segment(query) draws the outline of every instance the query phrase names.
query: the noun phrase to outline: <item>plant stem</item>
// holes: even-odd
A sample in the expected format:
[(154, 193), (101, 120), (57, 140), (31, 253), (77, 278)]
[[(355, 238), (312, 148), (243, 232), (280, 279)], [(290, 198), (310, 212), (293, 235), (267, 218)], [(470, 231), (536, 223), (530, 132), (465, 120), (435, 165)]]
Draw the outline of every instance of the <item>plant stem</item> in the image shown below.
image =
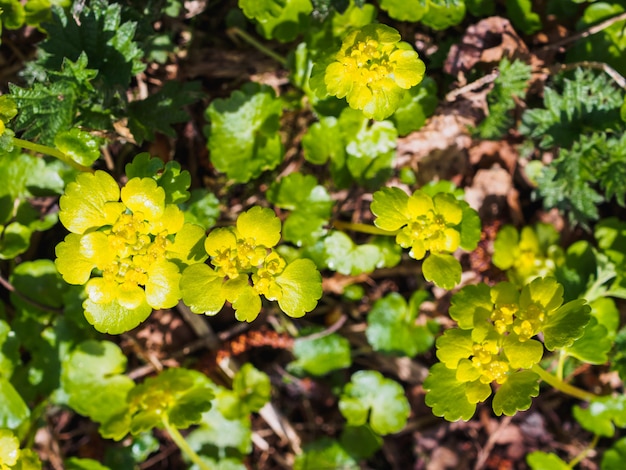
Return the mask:
[(283, 67), (287, 67), (287, 60), (262, 44), (246, 32), (236, 27), (233, 27), (228, 31), (240, 37), (249, 44), (264, 54), (280, 63)]
[(188, 458), (202, 470), (212, 470), (200, 457), (196, 452), (192, 449), (176, 427), (171, 426), (167, 418), (163, 418), (163, 424), (166, 430), (169, 434), (172, 439), (182, 452), (187, 455)]
[(599, 440), (600, 436), (596, 434), (593, 439), (591, 443), (581, 452), (577, 456), (577, 457), (571, 460), (568, 465), (571, 468), (573, 468), (585, 458), (591, 450), (595, 448)]
[(567, 355), (564, 350), (560, 350), (559, 355), (557, 367), (556, 376), (559, 380), (563, 380), (563, 376), (565, 361), (567, 357)]
[(395, 236), (397, 232), (386, 231), (375, 226), (361, 223), (352, 223), (339, 220), (335, 220), (332, 224), (333, 227), (341, 231), (352, 231), (376, 235)]
[(539, 375), (541, 379), (556, 389), (566, 394), (585, 401), (591, 401), (599, 397), (591, 392), (586, 391), (567, 383), (543, 369), (542, 367), (537, 364), (532, 366), (531, 370)]
[(81, 165), (69, 158), (62, 152), (52, 147), (35, 143), (18, 138), (13, 138), (13, 143), (22, 148), (54, 157), (60, 160), (81, 171), (90, 172), (94, 171), (92, 168)]

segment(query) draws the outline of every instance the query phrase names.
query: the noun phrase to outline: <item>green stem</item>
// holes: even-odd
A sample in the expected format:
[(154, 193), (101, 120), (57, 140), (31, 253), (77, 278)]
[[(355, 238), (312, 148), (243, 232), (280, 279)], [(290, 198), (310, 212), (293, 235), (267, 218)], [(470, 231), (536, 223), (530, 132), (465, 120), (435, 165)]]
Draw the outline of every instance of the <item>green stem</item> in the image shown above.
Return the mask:
[(583, 390), (565, 382), (557, 377), (549, 373), (537, 364), (532, 366), (531, 370), (539, 375), (541, 379), (556, 389), (566, 394), (585, 401), (591, 401), (599, 397), (598, 396), (590, 392)]
[(567, 357), (567, 355), (564, 350), (560, 350), (559, 355), (557, 367), (556, 376), (559, 380), (563, 380), (564, 374), (564, 369), (565, 361)]
[(596, 434), (593, 439), (591, 443), (580, 453), (579, 453), (577, 457), (571, 460), (568, 465), (571, 468), (573, 468), (585, 458), (589, 453), (592, 449), (594, 449), (597, 444), (599, 440), (600, 436)]
[(394, 236), (398, 233), (396, 232), (387, 231), (371, 225), (359, 223), (352, 223), (338, 220), (334, 220), (332, 224), (334, 228), (335, 228), (341, 231), (353, 231), (363, 233), (377, 235)]
[(287, 60), (259, 42), (254, 38), (246, 32), (236, 27), (232, 27), (229, 31), (237, 35), (249, 44), (264, 54), (280, 63), (283, 67), (287, 67)]
[(90, 172), (94, 171), (92, 168), (81, 165), (69, 158), (62, 152), (57, 149), (18, 138), (13, 138), (13, 143), (18, 146), (25, 149), (31, 150), (35, 152), (54, 157), (64, 162), (81, 171)]
[(171, 426), (167, 418), (163, 418), (163, 424), (172, 439), (182, 452), (187, 455), (188, 458), (202, 470), (212, 470), (200, 457), (196, 452), (192, 449), (176, 427)]

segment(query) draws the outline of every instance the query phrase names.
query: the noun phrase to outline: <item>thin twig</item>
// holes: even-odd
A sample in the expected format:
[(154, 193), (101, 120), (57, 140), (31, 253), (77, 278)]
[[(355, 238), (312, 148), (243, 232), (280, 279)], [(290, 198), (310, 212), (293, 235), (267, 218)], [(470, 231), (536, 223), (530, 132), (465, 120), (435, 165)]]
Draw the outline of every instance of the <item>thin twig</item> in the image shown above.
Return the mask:
[(471, 91), (477, 90), (494, 81), (498, 78), (499, 74), (499, 70), (495, 70), (490, 73), (482, 77), (477, 80), (466, 85), (460, 88), (453, 90), (446, 94), (445, 99), (446, 101), (451, 102), (455, 100), (459, 96)]
[(626, 12), (623, 12), (617, 15), (577, 33), (573, 34), (554, 43), (548, 44), (539, 49), (542, 51), (553, 49), (557, 49), (576, 40), (585, 38), (602, 31), (607, 28), (620, 21), (626, 20)]
[(348, 317), (343, 313), (338, 320), (329, 327), (323, 330), (316, 333), (305, 336), (298, 338), (301, 340), (314, 340), (322, 338), (338, 331), (345, 323)]
[(558, 64), (542, 70), (544, 71), (553, 74), (563, 71), (573, 70), (580, 67), (594, 69), (603, 71), (613, 79), (622, 89), (626, 89), (626, 78), (606, 63), (593, 61), (582, 61), (578, 62), (565, 64)]
[(490, 433), (489, 437), (484, 446), (480, 451), (475, 464), (474, 470), (481, 470), (484, 466), (500, 435), (503, 430), (508, 427), (512, 420), (512, 416), (505, 416), (501, 421), (498, 427), (494, 432)]

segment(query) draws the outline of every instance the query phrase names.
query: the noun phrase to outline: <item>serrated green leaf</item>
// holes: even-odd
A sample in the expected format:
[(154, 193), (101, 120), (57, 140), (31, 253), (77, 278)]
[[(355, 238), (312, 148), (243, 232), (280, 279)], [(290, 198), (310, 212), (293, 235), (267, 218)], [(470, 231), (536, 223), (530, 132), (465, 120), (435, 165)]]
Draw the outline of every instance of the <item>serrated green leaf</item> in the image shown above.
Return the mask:
[(382, 435), (398, 432), (403, 428), (410, 413), (410, 407), (401, 385), (393, 380), (384, 378), (378, 371), (358, 371), (352, 375), (350, 383), (345, 386), (339, 401), (339, 409), (347, 420), (349, 425), (362, 425), (368, 423), (375, 432)]
[(310, 0), (264, 0), (257, 5), (255, 0), (240, 0), (240, 4), (244, 10), (250, 12), (245, 14), (258, 20), (259, 28), (262, 34), (268, 39), (277, 39), (282, 42), (289, 42), (296, 38), (298, 34), (305, 31), (313, 7)]
[(619, 395), (614, 397), (608, 396), (604, 397), (600, 397), (591, 401), (587, 407), (583, 408), (577, 405), (573, 409), (573, 415), (583, 428), (601, 436), (610, 438), (614, 436), (616, 426), (621, 428), (626, 427), (626, 396)]
[(208, 257), (204, 248), (206, 237), (205, 230), (200, 226), (188, 223), (185, 223), (180, 231), (176, 233), (173, 243), (167, 247), (167, 259), (177, 264), (181, 271), (189, 265), (204, 262)]
[(432, 282), (439, 287), (450, 290), (454, 288), (461, 280), (462, 269), (459, 261), (452, 255), (444, 253), (431, 253), (424, 261), (422, 267), (423, 274), (425, 279)]
[[(400, 353), (412, 357), (431, 348), (434, 342), (433, 332), (425, 325), (416, 324), (415, 312), (411, 312), (404, 298), (399, 293), (391, 293), (375, 302), (368, 316), (366, 334), (368, 341), (372, 346), (374, 350), (392, 353)], [(420, 305), (414, 305), (413, 308), (417, 309)]]
[(473, 350), (474, 342), (472, 338), (472, 332), (469, 330), (465, 330), (453, 328), (445, 331), (443, 335), (438, 338), (436, 342), (437, 348), (437, 358), (447, 367), (451, 369), (456, 369), (460, 360), (473, 356)]
[(38, 60), (39, 64), (48, 70), (60, 69), (64, 57), (75, 62), (84, 51), (89, 61), (89, 67), (99, 71), (98, 77), (108, 87), (120, 86), (124, 87), (129, 84), (131, 77), (143, 70), (144, 66), (141, 62), (142, 52), (138, 45), (133, 39), (135, 34), (136, 24), (132, 22), (123, 22), (121, 18), (121, 6), (117, 4), (108, 5), (104, 2), (93, 2), (88, 6), (83, 8), (76, 18), (57, 6), (52, 8), (52, 21), (45, 26), (48, 33), (47, 39), (40, 44), (40, 48), (47, 53)]
[(302, 143), (305, 159), (313, 164), (320, 165), (324, 164), (329, 160), (334, 163), (337, 167), (343, 167), (345, 163), (345, 148), (337, 118), (333, 117), (322, 117), (319, 122), (313, 123), (308, 129), (302, 139)]
[[(79, 344), (62, 362), (61, 385), (68, 397), (68, 404), (79, 413), (86, 416), (99, 423), (105, 422), (126, 410), (126, 398), (128, 393), (134, 386), (134, 382), (124, 374), (126, 367), (126, 357), (119, 347), (110, 341), (99, 341), (89, 340)], [(119, 440), (125, 433), (115, 437)]]
[(476, 405), (468, 400), (466, 389), (466, 384), (458, 381), (456, 377), (456, 371), (448, 368), (443, 363), (437, 363), (431, 367), (428, 377), (424, 380), (424, 389), (427, 391), (425, 399), (426, 404), (431, 407), (434, 415), (442, 417), (449, 421), (457, 421), (461, 419), (465, 421), (469, 420), (475, 413)]
[(296, 359), (288, 365), (288, 370), (298, 373), (303, 371), (309, 374), (317, 376), (322, 376), (334, 370), (345, 368), (350, 366), (352, 362), (351, 357), (350, 343), (347, 339), (338, 334), (333, 333), (325, 336), (310, 339), (305, 337), (294, 340), (293, 353)]
[(568, 470), (572, 467), (565, 462), (556, 455), (538, 451), (530, 452), (526, 457), (526, 461), (532, 470)]
[(240, 90), (234, 91), (229, 99), (215, 99), (206, 110), (206, 116), (211, 124), (208, 133), (208, 145), (211, 161), (218, 171), (226, 173), (228, 177), (243, 183), (259, 176), (263, 171), (272, 169), (279, 164), (283, 156), (283, 149), (278, 132), (279, 122), (282, 109), (281, 102), (270, 87), (249, 83)]
[(572, 345), (574, 341), (582, 336), (590, 318), (590, 308), (584, 299), (579, 299), (568, 302), (557, 309), (552, 315), (548, 316), (543, 328), (544, 338), (544, 343), (547, 349), (551, 351), (557, 348), (562, 348)]
[(15, 102), (10, 95), (0, 95), (0, 121), (5, 124), (14, 118), (17, 114), (18, 110)]
[(150, 95), (143, 100), (130, 102), (128, 109), (128, 127), (136, 141), (140, 146), (145, 140), (154, 141), (157, 132), (172, 137), (176, 135), (172, 125), (186, 121), (190, 118), (184, 107), (194, 102), (198, 98), (200, 90), (200, 82), (167, 81), (159, 91)]
[(538, 341), (532, 339), (522, 342), (515, 335), (509, 334), (504, 339), (502, 346), (510, 365), (514, 369), (529, 369), (535, 364), (539, 363), (543, 355), (543, 345)]
[(499, 416), (503, 414), (510, 416), (514, 415), (518, 411), (528, 410), (532, 402), (531, 398), (539, 395), (539, 376), (533, 372), (525, 370), (516, 372), (510, 374), (506, 380), (495, 393), (492, 404), (495, 414)]

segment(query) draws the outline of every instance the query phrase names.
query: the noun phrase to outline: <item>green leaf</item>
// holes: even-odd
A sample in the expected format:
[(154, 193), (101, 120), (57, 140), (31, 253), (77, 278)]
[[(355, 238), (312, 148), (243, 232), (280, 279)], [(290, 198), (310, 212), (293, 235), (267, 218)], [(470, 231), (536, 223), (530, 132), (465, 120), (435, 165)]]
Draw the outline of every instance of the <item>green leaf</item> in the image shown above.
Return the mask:
[(410, 0), (406, 1), (400, 0), (380, 0), (380, 7), (388, 13), (391, 18), (401, 21), (417, 22), (422, 18), (428, 9), (427, 3), (417, 0)]
[(180, 284), (182, 297), (185, 304), (189, 306), (194, 313), (204, 313), (210, 315), (215, 315), (221, 310), (226, 300), (225, 293), (223, 293), (222, 288), (224, 277), (220, 275), (208, 265), (199, 263), (188, 267), (183, 271)]
[(324, 260), (329, 269), (333, 270), (345, 275), (356, 275), (365, 272), (372, 272), (380, 263), (382, 254), (380, 250), (376, 245), (370, 244), (355, 245), (350, 237), (343, 232), (335, 231), (324, 239), (324, 252), (325, 256)]
[(253, 412), (258, 412), (271, 399), (271, 383), (268, 375), (258, 370), (251, 363), (245, 363), (236, 374), (233, 380), (233, 391), (238, 399), (237, 415), (243, 416)]
[(569, 347), (563, 348), (567, 354), (587, 363), (596, 364), (605, 364), (608, 360), (608, 354), (613, 346), (613, 342), (605, 326), (601, 324), (592, 316), (584, 330), (583, 335), (578, 339)]
[(83, 305), (86, 320), (98, 331), (102, 333), (115, 334), (120, 334), (131, 330), (147, 319), (152, 311), (152, 307), (146, 302), (145, 298), (137, 305), (129, 308), (121, 304), (118, 298), (104, 303), (96, 303), (88, 298), (84, 301)]
[(13, 222), (6, 226), (0, 225), (0, 259), (12, 259), (23, 253), (28, 249), (32, 232), (29, 228), (17, 222)]
[(443, 363), (437, 363), (430, 368), (430, 372), (424, 383), (424, 389), (427, 391), (425, 399), (427, 405), (432, 408), (433, 414), (444, 418), (449, 421), (468, 420), (475, 414), (476, 404), (469, 401), (466, 391), (466, 384), (457, 380), (456, 375), (456, 370), (447, 368)]
[(601, 466), (601, 470), (621, 470), (621, 467), (626, 458), (626, 438), (621, 438), (613, 444), (611, 448), (605, 451), (602, 457)]
[(20, 452), (20, 442), (10, 429), (0, 429), (0, 462), (7, 468), (14, 466), (18, 460)]
[(210, 410), (202, 414), (202, 419), (196, 428), (185, 437), (187, 441), (193, 450), (202, 455), (211, 455), (210, 450), (213, 447), (217, 448), (216, 457), (220, 455), (237, 455), (242, 457), (248, 454), (252, 451), (251, 427), (249, 415), (230, 419), (225, 417), (219, 410), (219, 393), (218, 391), (217, 405), (213, 406)]
[(0, 428), (16, 429), (28, 419), (30, 415), (30, 410), (20, 395), (7, 378), (0, 376)]
[(495, 393), (492, 404), (495, 414), (499, 416), (503, 414), (510, 416), (514, 415), (518, 411), (528, 410), (532, 402), (531, 398), (538, 396), (539, 390), (538, 375), (530, 371), (524, 370), (510, 374), (506, 380)]
[(371, 426), (365, 425), (360, 426), (345, 426), (340, 437), (340, 445), (352, 456), (363, 459), (367, 459), (373, 456), (381, 447), (383, 442), (383, 438), (372, 430)]
[(54, 138), (54, 145), (70, 159), (79, 164), (88, 167), (92, 165), (100, 156), (100, 146), (103, 144), (102, 139), (97, 138), (88, 133), (77, 128), (73, 128), (67, 131), (62, 131), (56, 134)]
[(556, 455), (539, 451), (530, 452), (526, 457), (526, 461), (532, 470), (568, 470), (572, 467), (565, 462)]
[(34, 261), (22, 262), (16, 267), (11, 275), (10, 280), (16, 292), (10, 297), (14, 306), (24, 306), (25, 299), (29, 299), (44, 307), (49, 307), (57, 309), (63, 307), (65, 302), (64, 295), (68, 290), (68, 286), (62, 279), (57, 270), (53, 261), (46, 259), (39, 259)]
[(191, 224), (198, 225), (207, 230), (214, 226), (220, 215), (219, 201), (213, 193), (203, 188), (198, 188), (191, 191), (190, 199), (180, 206), (185, 214), (185, 221)]
[(544, 338), (544, 343), (547, 349), (551, 351), (557, 348), (561, 348), (571, 346), (575, 340), (582, 336), (590, 318), (590, 308), (584, 299), (579, 299), (568, 302), (557, 309), (553, 314), (548, 316), (543, 328)]
[(436, 30), (443, 30), (460, 23), (463, 19), (465, 15), (465, 3), (461, 0), (428, 0), (428, 10), (425, 15), (421, 18), (421, 23)]
[(101, 464), (97, 461), (92, 459), (84, 458), (79, 458), (73, 457), (64, 461), (64, 468), (67, 470), (110, 470), (110, 468)]
[(270, 87), (249, 83), (240, 90), (234, 91), (229, 99), (215, 99), (206, 110), (206, 116), (210, 123), (207, 133), (211, 161), (218, 171), (224, 172), (230, 179), (244, 183), (259, 176), (263, 171), (275, 168), (283, 158), (283, 149), (278, 131), (282, 105)]
[(136, 386), (128, 393), (128, 404), (131, 417), (130, 424), (130, 433), (135, 434), (147, 431), (154, 427), (162, 427), (165, 422), (179, 429), (184, 429), (201, 421), (203, 413), (209, 410), (214, 396), (212, 382), (203, 374), (197, 371), (183, 368), (173, 368), (162, 371), (158, 376), (147, 378), (143, 383)]
[(438, 338), (436, 342), (437, 348), (437, 357), (448, 369), (457, 369), (460, 360), (471, 357), (474, 353), (473, 351), (474, 341), (472, 338), (472, 331), (453, 328), (445, 331), (443, 335)]
[(322, 117), (320, 121), (312, 124), (307, 130), (302, 139), (302, 143), (305, 159), (313, 164), (320, 165), (325, 164), (329, 159), (338, 168), (343, 167), (345, 163), (345, 145), (342, 138), (341, 130), (335, 117)]
[(0, 25), (10, 30), (20, 28), (24, 24), (25, 18), (25, 13), (23, 5), (17, 0), (5, 0), (0, 3), (0, 15), (1, 21)]
[(98, 78), (108, 87), (120, 86), (125, 87), (130, 83), (131, 77), (143, 70), (144, 66), (141, 62), (142, 51), (134, 40), (136, 26), (134, 22), (122, 21), (120, 4), (108, 4), (100, 0), (82, 8), (76, 18), (59, 7), (53, 7), (52, 21), (46, 25), (48, 36), (39, 46), (47, 54), (42, 54), (38, 62), (43, 67), (51, 70), (60, 69), (64, 57), (75, 62), (83, 52), (88, 58), (90, 68), (98, 70)]
[(172, 244), (168, 246), (167, 253), (167, 259), (175, 263), (181, 271), (189, 265), (204, 262), (208, 257), (204, 248), (204, 243), (206, 239), (205, 230), (200, 226), (188, 223), (185, 223), (180, 231), (176, 233)]
[[(9, 379), (11, 378), (15, 365), (18, 364), (19, 358), (19, 345), (18, 340), (8, 323), (0, 319), (0, 376)], [(4, 308), (0, 307), (0, 313), (3, 313)]]
[(184, 107), (194, 102), (198, 98), (200, 90), (200, 82), (167, 81), (159, 91), (149, 95), (146, 99), (130, 102), (128, 109), (128, 127), (139, 146), (146, 140), (154, 142), (157, 132), (170, 137), (175, 137), (176, 133), (171, 125), (189, 120), (189, 115)]
[[(127, 361), (126, 357), (119, 347), (110, 341), (99, 341), (89, 340), (79, 344), (62, 362), (61, 386), (68, 397), (68, 404), (79, 413), (86, 416), (99, 423), (104, 423), (127, 409), (126, 398), (128, 393), (134, 386), (133, 380), (124, 375)], [(109, 436), (120, 440), (126, 432), (115, 436)]]
[(277, 39), (283, 42), (288, 42), (293, 40), (299, 33), (303, 31), (308, 22), (308, 18), (313, 10), (313, 7), (310, 0), (263, 0), (258, 2), (255, 0), (239, 0), (239, 5), (247, 17), (256, 20), (259, 24), (259, 28), (263, 35), (268, 39)]
[(366, 334), (368, 341), (376, 351), (405, 354), (407, 356), (412, 357), (431, 348), (434, 342), (433, 331), (426, 325), (417, 325), (416, 320), (419, 306), (428, 294), (422, 291), (418, 291), (412, 296), (420, 298), (410, 309), (403, 297), (397, 293), (392, 293), (376, 301), (373, 306), (368, 316)]
[(610, 438), (614, 436), (616, 426), (622, 428), (626, 427), (626, 395), (619, 395), (614, 397), (608, 396), (604, 397), (600, 397), (590, 402), (586, 409), (576, 405), (573, 409), (573, 416), (580, 424), (585, 429), (601, 436)]
[(354, 470), (360, 470), (361, 467), (356, 459), (347, 452), (338, 441), (325, 437), (306, 445), (303, 453), (297, 455), (294, 464), (294, 470), (308, 470), (331, 469)]
[(533, 6), (531, 0), (506, 0), (505, 4), (506, 6), (508, 18), (510, 18), (517, 30), (521, 30), (525, 35), (531, 35), (541, 30), (543, 26), (542, 25), (540, 16), (532, 10)]
[(387, 187), (373, 193), (373, 201), (371, 205), (371, 211), (376, 217), (374, 224), (378, 227), (384, 230), (395, 231), (406, 225), (409, 219), (407, 208), (409, 197), (406, 193), (399, 188), (395, 187)]
[(378, 371), (358, 371), (352, 375), (350, 383), (345, 386), (339, 402), (339, 409), (347, 420), (349, 425), (362, 425), (368, 423), (375, 432), (382, 435), (398, 432), (403, 428), (410, 413), (410, 407), (401, 385), (393, 380), (384, 378)]
[(282, 295), (278, 300), (279, 306), (283, 312), (292, 317), (297, 318), (314, 309), (322, 295), (322, 280), (319, 272), (312, 261), (307, 259), (298, 259), (288, 264), (285, 269), (275, 280), (282, 290)]
[(472, 329), (478, 323), (491, 315), (494, 306), (491, 297), (491, 291), (487, 284), (482, 283), (475, 285), (467, 285), (453, 295), (451, 299), (451, 305), (449, 311), (450, 318), (456, 320), (460, 329)]
[(444, 253), (432, 253), (423, 261), (422, 269), (425, 279), (432, 282), (439, 287), (450, 290), (454, 288), (461, 280), (462, 269), (458, 260), (452, 255)]
[(14, 100), (10, 95), (0, 95), (0, 121), (6, 124), (16, 116), (18, 112), (18, 109)]
[(426, 76), (419, 84), (411, 88), (404, 98), (400, 103), (398, 108), (390, 118), (395, 124), (399, 136), (404, 136), (421, 128), (429, 117), (433, 114), (438, 103), (436, 81)]
[(288, 370), (294, 373), (301, 374), (304, 372), (316, 376), (322, 376), (335, 370), (349, 367), (352, 363), (351, 356), (350, 344), (348, 340), (339, 334), (333, 333), (321, 337), (309, 338), (305, 337), (296, 339), (293, 346), (293, 353), (296, 359), (288, 365)]

